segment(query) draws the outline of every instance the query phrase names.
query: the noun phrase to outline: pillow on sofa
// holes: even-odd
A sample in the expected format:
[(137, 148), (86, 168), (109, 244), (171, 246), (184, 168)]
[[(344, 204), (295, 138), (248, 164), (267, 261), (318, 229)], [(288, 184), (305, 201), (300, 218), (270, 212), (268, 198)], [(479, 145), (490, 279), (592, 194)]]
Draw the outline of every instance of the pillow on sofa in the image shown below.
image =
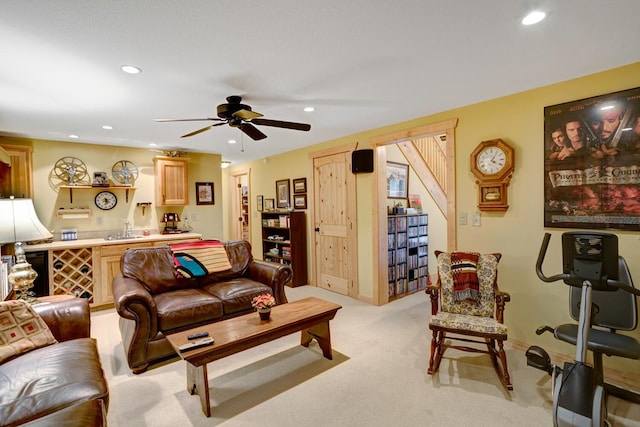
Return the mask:
[(53, 344), (57, 342), (46, 324), (28, 303), (18, 300), (11, 300), (9, 301), (0, 302), (0, 363), (31, 350)]
[(210, 273), (223, 271), (231, 269), (231, 265), (229, 261), (227, 253), (222, 242), (215, 240), (204, 240), (200, 241), (187, 243), (169, 244), (174, 262), (175, 271), (178, 278), (184, 278), (203, 277)]

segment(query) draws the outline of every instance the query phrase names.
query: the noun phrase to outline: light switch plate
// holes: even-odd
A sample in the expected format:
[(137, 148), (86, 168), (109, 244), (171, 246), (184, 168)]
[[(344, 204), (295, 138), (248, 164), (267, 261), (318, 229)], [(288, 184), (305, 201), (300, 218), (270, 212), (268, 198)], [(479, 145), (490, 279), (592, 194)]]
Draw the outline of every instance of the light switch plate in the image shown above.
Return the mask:
[(480, 227), (481, 225), (481, 213), (479, 212), (475, 212), (473, 213), (472, 222), (472, 226), (476, 227)]
[(467, 213), (465, 212), (460, 212), (458, 216), (458, 221), (459, 225), (466, 225), (467, 223)]

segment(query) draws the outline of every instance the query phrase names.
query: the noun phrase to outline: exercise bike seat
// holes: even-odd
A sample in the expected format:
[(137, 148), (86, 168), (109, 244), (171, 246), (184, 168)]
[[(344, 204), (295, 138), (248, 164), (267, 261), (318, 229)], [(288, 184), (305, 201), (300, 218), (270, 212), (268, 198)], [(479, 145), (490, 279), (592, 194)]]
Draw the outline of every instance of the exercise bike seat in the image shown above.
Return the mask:
[[(589, 332), (589, 337), (587, 347), (590, 351), (604, 354), (608, 356), (614, 356), (632, 359), (640, 359), (640, 342), (631, 337), (617, 333), (591, 328)], [(555, 338), (571, 344), (576, 345), (578, 333), (578, 325), (574, 324), (564, 324), (555, 328), (554, 333)]]

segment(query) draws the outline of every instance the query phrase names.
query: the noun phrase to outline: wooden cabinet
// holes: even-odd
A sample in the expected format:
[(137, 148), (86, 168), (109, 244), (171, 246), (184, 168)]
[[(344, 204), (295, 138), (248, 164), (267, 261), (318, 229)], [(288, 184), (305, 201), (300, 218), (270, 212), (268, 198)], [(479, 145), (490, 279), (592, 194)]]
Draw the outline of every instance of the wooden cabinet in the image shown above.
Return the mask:
[(195, 241), (199, 239), (188, 238), (190, 239), (174, 239), (170, 241), (160, 241), (136, 243), (132, 243), (117, 245), (100, 246), (100, 279), (99, 286), (95, 286), (96, 305), (112, 305), (114, 301), (113, 299), (112, 284), (114, 278), (121, 273), (120, 264), (121, 257), (127, 249), (136, 248), (164, 246), (170, 243), (182, 243)]
[(388, 294), (390, 300), (395, 299), (426, 288), (428, 279), (428, 214), (419, 214), (415, 215), (388, 215)]
[(163, 206), (181, 206), (189, 204), (188, 177), (188, 164), (189, 160), (185, 158), (179, 158), (156, 156), (154, 158), (156, 186), (156, 204)]
[(33, 193), (32, 174), (32, 147), (2, 144), (0, 147), (9, 158), (11, 165), (6, 164), (0, 160), (0, 197), (8, 197), (13, 195), (17, 198), (31, 198)]
[(120, 261), (123, 253), (129, 248), (152, 247), (152, 242), (146, 242), (144, 243), (135, 243), (129, 244), (104, 246), (100, 247), (100, 279), (99, 286), (96, 286), (95, 299), (96, 305), (113, 304), (113, 294), (111, 285), (114, 278), (121, 273), (120, 266)]
[(263, 259), (267, 261), (277, 262), (291, 265), (293, 273), (293, 277), (291, 281), (288, 285), (292, 287), (306, 285), (308, 280), (307, 264), (306, 237), (306, 217), (304, 212), (262, 212), (262, 241)]

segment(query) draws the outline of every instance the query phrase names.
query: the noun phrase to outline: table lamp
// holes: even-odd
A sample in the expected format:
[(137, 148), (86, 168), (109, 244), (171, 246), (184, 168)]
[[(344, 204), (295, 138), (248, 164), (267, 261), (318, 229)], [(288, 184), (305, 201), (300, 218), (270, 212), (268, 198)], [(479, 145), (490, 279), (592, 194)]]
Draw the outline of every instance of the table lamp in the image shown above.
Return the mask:
[(42, 240), (53, 238), (52, 234), (42, 225), (37, 216), (31, 199), (14, 198), (12, 195), (9, 199), (0, 199), (0, 246), (5, 243), (15, 243), (15, 254), (16, 260), (8, 276), (8, 280), (16, 294), (16, 298), (33, 303), (37, 301), (31, 290), (37, 274), (27, 262), (23, 246), (23, 242)]

